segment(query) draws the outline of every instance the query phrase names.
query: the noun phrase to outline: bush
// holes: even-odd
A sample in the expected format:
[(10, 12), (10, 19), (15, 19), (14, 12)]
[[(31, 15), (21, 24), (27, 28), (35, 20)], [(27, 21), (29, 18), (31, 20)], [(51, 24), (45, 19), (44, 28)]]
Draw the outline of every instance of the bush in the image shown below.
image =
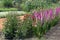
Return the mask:
[(14, 6), (12, 4), (12, 0), (8, 1), (10, 0), (3, 0), (3, 4), (5, 8), (6, 6), (8, 8)]
[(4, 26), (5, 26), (3, 30), (5, 31), (3, 31), (6, 39), (11, 39), (11, 40), (15, 37), (18, 25), (18, 21), (16, 17), (16, 14), (11, 14), (11, 13), (7, 15), (6, 18), (7, 18), (5, 23)]
[(17, 31), (17, 36), (15, 36), (19, 39), (29, 38), (33, 36), (32, 24), (32, 21), (30, 17), (28, 17), (22, 22), (20, 22), (20, 26)]

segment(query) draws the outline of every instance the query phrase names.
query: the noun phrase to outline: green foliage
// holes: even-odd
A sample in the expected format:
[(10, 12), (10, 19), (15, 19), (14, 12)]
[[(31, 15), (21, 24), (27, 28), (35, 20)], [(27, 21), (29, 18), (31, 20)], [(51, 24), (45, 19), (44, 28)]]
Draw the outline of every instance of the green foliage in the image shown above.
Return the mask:
[(17, 11), (19, 9), (15, 8), (0, 8), (0, 12), (9, 11)]
[(21, 39), (25, 38), (32, 37), (33, 33), (32, 26), (32, 21), (30, 17), (29, 17), (25, 20), (23, 21), (25, 22), (20, 22), (20, 26), (17, 31), (17, 36), (16, 37), (20, 39), (23, 38)]
[(47, 31), (51, 29), (51, 27), (55, 26), (58, 22), (59, 21), (59, 17), (56, 17), (56, 18), (48, 22), (45, 22), (41, 24), (41, 23), (38, 19), (37, 26), (35, 27), (33, 27), (33, 31), (34, 35), (38, 37), (39, 38), (41, 38)]
[(4, 25), (5, 25), (4, 31), (3, 31), (5, 35), (6, 38), (10, 38), (12, 40), (13, 38), (16, 39), (20, 39), (29, 38), (35, 36), (39, 38), (43, 36), (49, 29), (55, 25), (56, 25), (59, 20), (59, 18), (57, 17), (51, 21), (42, 23), (40, 22), (42, 21), (38, 20), (36, 26), (32, 26), (33, 20), (32, 21), (31, 17), (27, 17), (23, 22), (19, 19), (18, 21), (16, 14), (8, 14), (7, 16), (7, 20)]
[(22, 0), (14, 0), (18, 3), (22, 3)]
[(45, 0), (49, 3), (55, 3), (59, 2), (59, 0)]
[(42, 29), (40, 21), (38, 21), (36, 27), (33, 27), (34, 32), (33, 30), (34, 35), (38, 37), (39, 39), (42, 35), (41, 32), (42, 34)]
[(29, 1), (30, 0), (26, 1), (24, 4), (21, 4), (22, 8), (22, 10), (26, 11), (30, 11), (38, 8), (44, 8), (48, 7), (48, 3), (47, 5), (46, 1), (38, 0), (31, 0)]
[(17, 16), (17, 14), (13, 13), (15, 14), (10, 14), (12, 13), (8, 14), (6, 18), (7, 18), (6, 22), (4, 23), (4, 27), (3, 32), (5, 36), (5, 38), (13, 40), (14, 39), (21, 39), (31, 37), (33, 36), (33, 30), (32, 25), (32, 21), (31, 17), (26, 17), (28, 18), (23, 21), (23, 22), (19, 19), (18, 21)]
[(6, 18), (7, 18), (7, 19), (4, 25), (4, 29), (3, 30), (5, 31), (3, 31), (5, 35), (6, 40), (7, 39), (11, 39), (12, 40), (15, 36), (18, 26), (18, 21), (16, 17), (16, 14), (8, 14)]
[(3, 3), (4, 7), (8, 7), (6, 8), (12, 7), (12, 0), (3, 0)]

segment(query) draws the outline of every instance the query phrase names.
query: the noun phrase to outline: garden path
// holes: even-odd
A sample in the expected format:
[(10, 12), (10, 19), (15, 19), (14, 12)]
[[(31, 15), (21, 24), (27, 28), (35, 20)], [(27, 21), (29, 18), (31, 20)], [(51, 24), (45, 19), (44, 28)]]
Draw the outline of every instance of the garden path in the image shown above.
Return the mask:
[(60, 40), (60, 22), (58, 22), (58, 24), (52, 28), (51, 29), (49, 32), (48, 31), (44, 37), (47, 39), (45, 40)]

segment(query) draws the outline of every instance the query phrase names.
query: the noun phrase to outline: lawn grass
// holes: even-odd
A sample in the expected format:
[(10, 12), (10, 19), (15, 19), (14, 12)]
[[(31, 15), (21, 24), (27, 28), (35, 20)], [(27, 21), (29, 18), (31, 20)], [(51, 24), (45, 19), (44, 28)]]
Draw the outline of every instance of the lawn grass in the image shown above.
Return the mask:
[(7, 11), (17, 11), (19, 9), (15, 8), (0, 8), (0, 12)]

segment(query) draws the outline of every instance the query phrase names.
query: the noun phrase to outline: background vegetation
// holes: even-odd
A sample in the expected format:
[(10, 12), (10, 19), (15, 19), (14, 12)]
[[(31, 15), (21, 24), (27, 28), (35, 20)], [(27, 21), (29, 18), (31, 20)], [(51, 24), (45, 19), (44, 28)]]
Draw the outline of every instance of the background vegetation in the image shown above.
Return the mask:
[[(24, 39), (24, 38), (37, 37), (39, 38), (45, 34), (53, 26), (56, 25), (60, 18), (60, 14), (59, 14), (60, 13), (60, 3), (59, 2), (60, 2), (60, 0), (11, 0), (9, 1), (9, 0), (0, 0), (2, 2), (0, 2), (1, 5), (0, 5), (0, 11), (25, 11), (31, 13), (32, 15), (28, 17), (26, 17), (26, 19), (23, 22), (20, 20), (20, 18), (17, 18), (17, 15), (16, 15), (17, 13), (16, 14), (12, 12), (7, 15), (4, 16), (7, 18), (6, 22), (5, 23), (4, 26), (6, 27), (4, 28), (3, 32), (5, 34), (5, 38), (13, 40), (13, 39), (16, 39), (17, 38), (17, 39)], [(33, 21), (35, 23), (36, 22), (36, 24), (33, 25)], [(47, 11), (46, 9), (48, 9)], [(54, 8), (55, 10), (53, 10)], [(38, 21), (36, 22), (36, 20)], [(25, 15), (24, 16), (25, 17)], [(56, 7), (57, 7), (57, 8)], [(59, 7), (59, 8), (58, 7)], [(56, 9), (55, 8), (56, 8)], [(42, 9), (42, 10), (41, 10)], [(40, 10), (41, 10), (41, 11)], [(33, 12), (34, 11), (34, 12)], [(3, 16), (3, 15), (2, 15)]]
[[(0, 10), (3, 10), (1, 8), (8, 8), (6, 9), (8, 12), (8, 9), (12, 8), (16, 8), (11, 10), (18, 10), (27, 11), (31, 11), (35, 9), (44, 8), (51, 8), (52, 7), (53, 8), (59, 6), (60, 2), (60, 0), (9, 0), (11, 1), (7, 0), (0, 0), (0, 6)], [(6, 10), (4, 10), (4, 11), (5, 11)]]

